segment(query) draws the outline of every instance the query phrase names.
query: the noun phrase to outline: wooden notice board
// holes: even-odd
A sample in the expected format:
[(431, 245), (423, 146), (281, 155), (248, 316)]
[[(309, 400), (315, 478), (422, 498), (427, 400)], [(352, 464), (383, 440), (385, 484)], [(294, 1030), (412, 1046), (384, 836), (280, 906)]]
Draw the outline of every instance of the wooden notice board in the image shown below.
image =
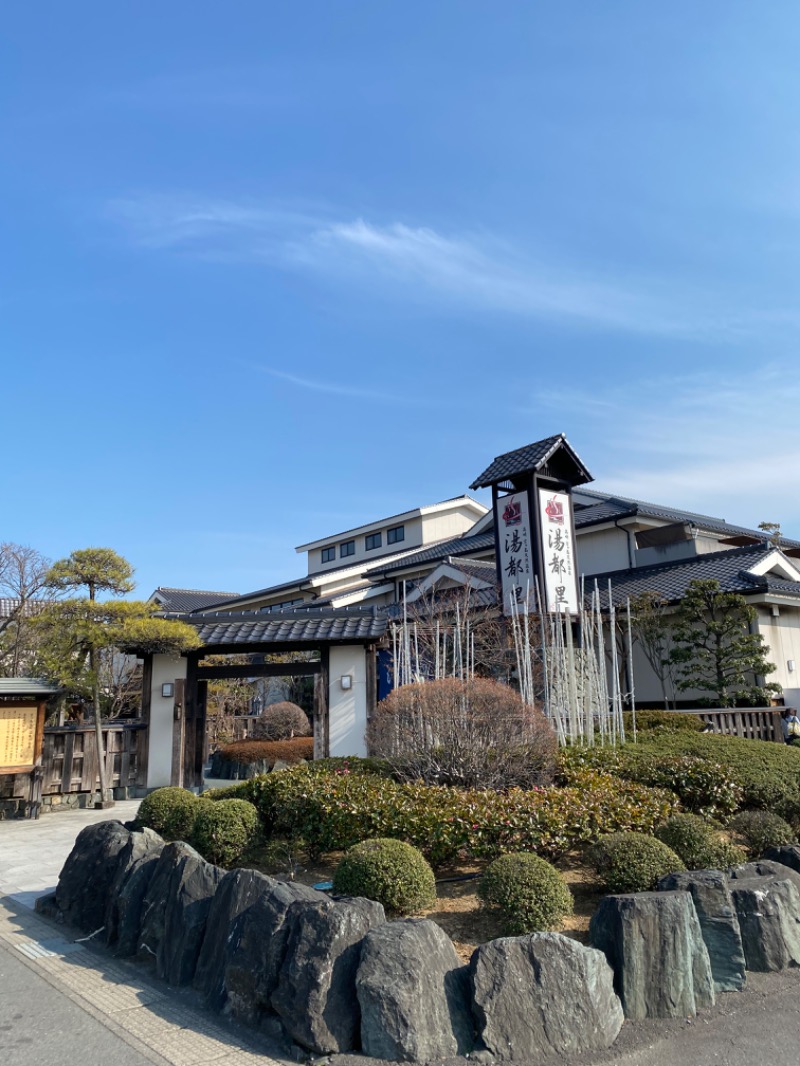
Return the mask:
[(0, 703), (0, 774), (24, 773), (33, 770), (41, 759), (45, 711), (44, 703), (18, 702), (20, 703)]

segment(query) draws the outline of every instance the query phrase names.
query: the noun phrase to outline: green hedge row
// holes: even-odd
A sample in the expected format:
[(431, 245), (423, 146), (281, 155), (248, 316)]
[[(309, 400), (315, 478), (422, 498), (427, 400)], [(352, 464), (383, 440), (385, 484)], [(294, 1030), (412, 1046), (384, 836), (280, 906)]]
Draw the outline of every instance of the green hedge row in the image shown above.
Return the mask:
[(563, 749), (559, 755), (562, 779), (567, 782), (572, 771), (589, 767), (649, 786), (669, 788), (676, 793), (687, 810), (724, 820), (737, 810), (746, 809), (770, 810), (793, 822), (800, 819), (800, 750), (782, 744), (683, 731), (666, 730), (640, 733), (637, 744), (628, 743), (620, 749), (590, 748)]
[(665, 790), (649, 788), (587, 769), (573, 771), (570, 786), (529, 791), (472, 791), (410, 783), (401, 784), (364, 769), (355, 759), (333, 767), (321, 763), (294, 767), (209, 794), (213, 798), (246, 797), (258, 807), (266, 833), (302, 837), (313, 851), (342, 850), (375, 836), (406, 840), (421, 850), (435, 866), (451, 862), (463, 855), (487, 860), (512, 851), (533, 851), (551, 859), (579, 844), (589, 842), (610, 831), (651, 831), (679, 807), (675, 796)]

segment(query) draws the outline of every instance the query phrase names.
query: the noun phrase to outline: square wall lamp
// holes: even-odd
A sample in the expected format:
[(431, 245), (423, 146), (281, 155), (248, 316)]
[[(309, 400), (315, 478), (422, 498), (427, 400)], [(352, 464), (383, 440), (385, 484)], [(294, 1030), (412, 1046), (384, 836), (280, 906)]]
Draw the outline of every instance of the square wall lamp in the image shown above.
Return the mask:
[(163, 683), (161, 687), (161, 693), (162, 697), (168, 698), (174, 696), (174, 683)]
[(350, 690), (352, 687), (352, 676), (348, 674), (349, 675), (342, 675), (340, 679), (340, 685), (343, 690)]

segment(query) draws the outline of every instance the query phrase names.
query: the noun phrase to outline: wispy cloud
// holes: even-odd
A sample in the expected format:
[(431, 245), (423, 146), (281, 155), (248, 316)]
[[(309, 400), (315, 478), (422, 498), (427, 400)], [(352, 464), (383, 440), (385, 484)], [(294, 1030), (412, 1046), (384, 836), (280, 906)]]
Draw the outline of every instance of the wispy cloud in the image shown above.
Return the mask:
[(796, 415), (800, 401), (800, 385), (789, 367), (770, 366), (752, 372), (729, 372), (727, 380), (705, 373), (673, 379), (655, 378), (586, 395), (579, 392), (539, 393), (535, 399), (538, 415), (567, 411), (581, 430), (581, 454), (598, 456), (595, 461), (587, 460), (603, 490), (720, 516), (732, 522), (752, 526), (763, 520), (781, 521), (787, 534), (800, 538), (800, 427)]
[(385, 298), (410, 302), (431, 302), (462, 313), (475, 311), (540, 319), (566, 320), (607, 329), (666, 334), (696, 333), (708, 327), (684, 309), (672, 309), (648, 296), (639, 284), (588, 276), (534, 256), (485, 234), (447, 234), (431, 228), (398, 222), (379, 224), (360, 218), (343, 220), (324, 210), (302, 210), (220, 201), (139, 197), (116, 201), (109, 205), (109, 216), (124, 226), (135, 242), (150, 249), (171, 249), (204, 257), (227, 258), (302, 273), (361, 292), (367, 289)]
[(297, 387), (317, 392), (345, 397), (404, 403), (408, 402), (402, 396), (328, 381), (320, 379), (303, 377), (264, 366), (248, 365), (253, 369)]

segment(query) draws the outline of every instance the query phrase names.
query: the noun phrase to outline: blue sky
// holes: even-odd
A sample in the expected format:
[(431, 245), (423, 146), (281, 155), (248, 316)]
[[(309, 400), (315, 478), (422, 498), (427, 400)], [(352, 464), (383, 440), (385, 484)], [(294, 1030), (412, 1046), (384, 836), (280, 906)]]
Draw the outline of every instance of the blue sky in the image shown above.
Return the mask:
[(586, 1), (555, 4), (351, 0), (134, 3), (43, 0), (6, 9), (0, 59), (4, 135), (0, 147), (0, 326), (4, 444), (1, 539), (33, 545), (53, 558), (90, 545), (112, 546), (135, 565), (142, 596), (158, 585), (244, 591), (293, 577), (303, 569), (294, 545), (355, 524), (460, 493), (496, 454), (563, 430), (596, 477), (596, 486), (754, 524), (769, 518), (799, 538), (800, 264), (800, 14), (795, 3)]

